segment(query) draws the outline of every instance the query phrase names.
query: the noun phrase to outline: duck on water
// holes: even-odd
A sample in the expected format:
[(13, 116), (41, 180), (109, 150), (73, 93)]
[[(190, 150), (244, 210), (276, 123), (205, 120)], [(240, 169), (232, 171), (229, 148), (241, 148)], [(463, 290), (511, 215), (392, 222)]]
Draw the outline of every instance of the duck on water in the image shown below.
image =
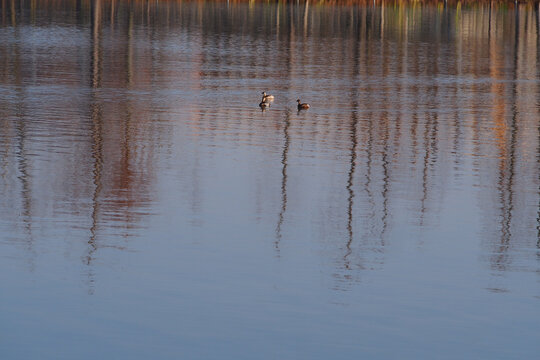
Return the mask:
[(263, 97), (261, 98), (263, 98), (263, 102), (269, 102), (274, 101), (274, 96), (266, 93), (264, 90), (262, 93)]
[(297, 106), (298, 110), (306, 110), (310, 108), (310, 105), (307, 103), (301, 103), (301, 101), (302, 100), (298, 99), (297, 100), (298, 105)]
[(261, 109), (265, 109), (269, 107), (270, 105), (270, 103), (265, 101), (263, 97), (263, 100), (260, 102), (259, 107), (261, 107)]

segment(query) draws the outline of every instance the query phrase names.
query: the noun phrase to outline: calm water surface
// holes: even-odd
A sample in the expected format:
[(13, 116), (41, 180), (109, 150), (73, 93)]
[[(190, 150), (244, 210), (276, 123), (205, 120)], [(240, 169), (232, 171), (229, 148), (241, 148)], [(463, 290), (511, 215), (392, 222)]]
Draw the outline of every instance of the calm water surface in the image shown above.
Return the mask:
[[(540, 154), (540, 46), (538, 5), (411, 5), (322, 6), (318, 4), (107, 1), (0, 1), (0, 356), (6, 359), (533, 359), (540, 353)], [(263, 89), (276, 96), (273, 105), (264, 113), (257, 107)], [(297, 113), (295, 100), (299, 97), (313, 106), (309, 111)]]

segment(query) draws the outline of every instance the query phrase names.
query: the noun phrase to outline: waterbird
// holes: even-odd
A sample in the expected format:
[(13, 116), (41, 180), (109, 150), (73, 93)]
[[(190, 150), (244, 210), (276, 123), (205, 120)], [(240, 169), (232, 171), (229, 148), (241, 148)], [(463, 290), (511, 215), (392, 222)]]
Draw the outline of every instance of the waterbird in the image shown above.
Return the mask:
[(259, 107), (261, 107), (261, 109), (265, 109), (269, 107), (270, 105), (270, 103), (264, 99), (264, 96), (261, 102), (260, 101)]
[(274, 100), (274, 96), (269, 94), (265, 94), (267, 93), (263, 91), (262, 93), (263, 97), (263, 101), (268, 102), (268, 101), (272, 101)]
[(297, 99), (298, 106), (297, 106), (299, 111), (300, 110), (309, 109), (310, 107), (311, 106), (307, 103), (301, 103), (300, 99)]

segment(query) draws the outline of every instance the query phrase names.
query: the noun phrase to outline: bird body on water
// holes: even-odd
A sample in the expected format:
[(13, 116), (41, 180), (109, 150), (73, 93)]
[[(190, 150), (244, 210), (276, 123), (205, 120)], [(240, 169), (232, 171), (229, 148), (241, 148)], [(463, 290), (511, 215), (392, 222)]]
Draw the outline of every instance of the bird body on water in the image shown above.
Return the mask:
[(260, 108), (261, 106), (261, 109), (265, 109), (269, 107), (270, 106), (270, 102), (266, 101), (264, 97), (263, 97), (259, 105)]
[(298, 110), (305, 110), (310, 108), (310, 105), (307, 103), (301, 103), (300, 99), (297, 99), (298, 106), (297, 104)]
[(272, 101), (274, 100), (274, 96), (269, 94), (266, 94), (266, 92), (262, 92), (263, 97), (263, 101), (270, 102), (268, 101)]

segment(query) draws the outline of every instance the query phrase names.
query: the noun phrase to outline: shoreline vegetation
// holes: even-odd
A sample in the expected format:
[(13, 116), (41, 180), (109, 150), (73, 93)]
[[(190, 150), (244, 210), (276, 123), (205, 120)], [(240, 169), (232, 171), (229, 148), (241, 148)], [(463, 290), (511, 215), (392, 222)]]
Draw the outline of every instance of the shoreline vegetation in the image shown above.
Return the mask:
[(357, 8), (402, 9), (408, 9), (413, 10), (435, 8), (441, 11), (445, 9), (466, 10), (485, 9), (507, 11), (527, 10), (536, 13), (536, 17), (540, 19), (540, 0), (39, 0), (0, 0), (0, 25), (17, 25), (19, 16), (35, 17), (33, 13), (41, 9), (57, 8), (66, 11), (77, 13), (81, 16), (98, 8), (113, 15), (121, 6), (144, 12), (151, 13), (159, 8), (167, 8), (185, 4), (197, 5), (226, 4), (230, 6), (252, 6), (266, 4), (273, 7), (281, 8), (298, 6), (315, 9), (319, 7), (346, 6)]
[(186, 4), (193, 6), (211, 5), (244, 6), (268, 5), (274, 8), (302, 7), (306, 13), (308, 9), (314, 9), (335, 6), (339, 7), (364, 8), (376, 8), (394, 10), (401, 14), (403, 10), (414, 11), (425, 9), (436, 9), (441, 12), (446, 9), (460, 11), (465, 10), (514, 11), (523, 10), (533, 12), (540, 23), (540, 0), (39, 0), (0, 0), (0, 26), (16, 26), (22, 17), (34, 18), (37, 11), (48, 11), (52, 8), (61, 9), (76, 14), (77, 18), (86, 17), (89, 13), (93, 14), (97, 8), (99, 13), (104, 12), (113, 17), (120, 8), (128, 8), (148, 15), (156, 11), (164, 11), (168, 12), (179, 5)]
[(518, 4), (540, 5), (540, 0), (159, 0), (161, 1), (153, 0), (43, 0), (39, 1), (31, 0), (0, 0), (0, 8), (3, 14), (18, 9), (27, 8), (26, 3), (32, 8), (55, 5), (69, 6), (70, 4), (77, 7), (91, 6), (93, 2), (99, 2), (103, 4), (113, 4), (128, 3), (136, 5), (140, 5), (144, 4), (148, 6), (156, 5), (162, 3), (201, 3), (254, 4), (280, 4), (284, 5), (303, 4), (309, 4), (313, 6), (322, 5), (382, 6), (391, 7), (407, 5), (414, 6), (421, 6), (425, 5), (461, 7), (489, 6), (511, 6)]

